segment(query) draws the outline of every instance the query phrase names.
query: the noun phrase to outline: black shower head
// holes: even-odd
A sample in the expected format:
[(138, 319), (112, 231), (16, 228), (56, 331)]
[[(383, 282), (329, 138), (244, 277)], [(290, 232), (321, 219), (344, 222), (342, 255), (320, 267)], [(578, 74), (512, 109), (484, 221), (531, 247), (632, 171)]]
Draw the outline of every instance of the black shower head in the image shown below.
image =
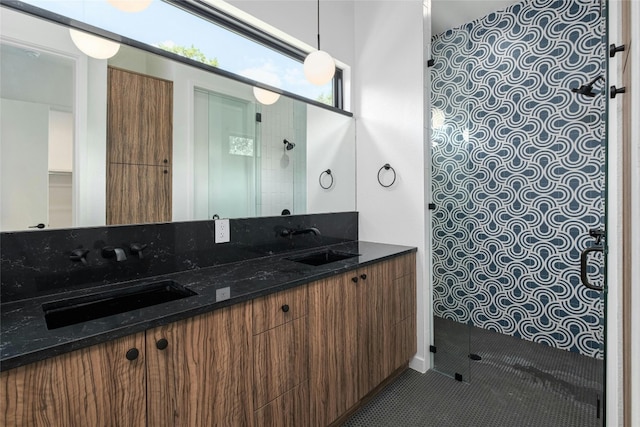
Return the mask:
[(295, 147), (295, 143), (289, 142), (288, 140), (284, 139), (283, 142), (284, 145), (286, 150), (291, 150)]
[(600, 79), (605, 79), (601, 76), (597, 76), (596, 78), (587, 84), (586, 85), (582, 85), (578, 88), (571, 88), (572, 92), (581, 94), (590, 97), (594, 97), (597, 93), (593, 91), (593, 85)]

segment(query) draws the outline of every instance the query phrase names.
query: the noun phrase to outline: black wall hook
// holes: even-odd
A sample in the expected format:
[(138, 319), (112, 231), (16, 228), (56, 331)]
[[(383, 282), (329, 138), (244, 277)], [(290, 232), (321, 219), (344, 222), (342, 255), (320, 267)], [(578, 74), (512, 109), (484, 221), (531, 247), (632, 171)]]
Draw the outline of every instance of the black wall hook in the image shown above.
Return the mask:
[[(332, 173), (330, 169), (327, 169), (320, 174), (319, 179), (319, 183), (322, 189), (329, 189), (333, 186), (334, 180), (333, 174)], [(323, 185), (323, 176), (325, 175), (329, 176), (330, 180), (330, 182), (328, 186)]]
[[(391, 164), (385, 163), (379, 170), (377, 176), (378, 181), (381, 186), (387, 188), (391, 187), (395, 182), (397, 177), (396, 172), (390, 165)], [(383, 184), (381, 180), (380, 175), (383, 170), (387, 171), (391, 170), (393, 174), (393, 179), (391, 183), (387, 185)]]

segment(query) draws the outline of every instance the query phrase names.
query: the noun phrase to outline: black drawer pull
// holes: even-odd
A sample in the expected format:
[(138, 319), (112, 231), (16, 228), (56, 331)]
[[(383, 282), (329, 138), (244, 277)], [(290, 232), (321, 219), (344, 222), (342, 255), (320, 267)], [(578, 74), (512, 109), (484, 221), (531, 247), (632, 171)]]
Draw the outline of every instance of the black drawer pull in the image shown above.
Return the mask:
[(358, 277), (352, 277), (352, 278), (351, 280), (355, 283), (359, 282), (358, 281)]
[(284, 313), (287, 313), (289, 310), (289, 306), (286, 304), (281, 307), (281, 308)]
[(360, 277), (362, 280), (366, 280), (367, 279), (367, 275), (365, 274), (361, 274)]
[(137, 359), (139, 355), (139, 352), (137, 348), (132, 348), (128, 350), (126, 354), (126, 359), (130, 361), (133, 361)]
[(168, 343), (167, 339), (163, 338), (160, 338), (156, 343), (156, 345), (157, 349), (162, 350), (166, 349), (168, 347)]

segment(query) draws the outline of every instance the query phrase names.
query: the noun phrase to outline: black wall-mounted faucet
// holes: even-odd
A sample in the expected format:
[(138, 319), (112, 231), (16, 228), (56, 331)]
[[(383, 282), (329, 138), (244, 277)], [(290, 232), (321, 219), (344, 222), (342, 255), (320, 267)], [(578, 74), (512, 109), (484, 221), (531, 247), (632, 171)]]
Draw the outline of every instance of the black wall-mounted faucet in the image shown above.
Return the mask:
[(305, 234), (312, 233), (316, 235), (317, 236), (321, 235), (320, 230), (319, 232), (318, 228), (312, 227), (308, 227), (310, 228), (304, 228), (294, 229), (284, 228), (280, 230), (280, 236), (285, 237), (289, 237), (300, 234)]
[(125, 251), (121, 248), (117, 248), (112, 246), (106, 246), (104, 247), (103, 247), (101, 252), (103, 258), (107, 258), (108, 259), (112, 258), (116, 258), (116, 261), (121, 262), (119, 261), (124, 261), (127, 259)]

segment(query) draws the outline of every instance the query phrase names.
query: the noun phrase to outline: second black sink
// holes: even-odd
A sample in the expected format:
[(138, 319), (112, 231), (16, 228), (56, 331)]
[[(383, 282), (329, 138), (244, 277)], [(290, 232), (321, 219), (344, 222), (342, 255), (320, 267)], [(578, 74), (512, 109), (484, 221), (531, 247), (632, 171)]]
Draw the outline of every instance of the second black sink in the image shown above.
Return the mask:
[(134, 286), (124, 289), (48, 303), (42, 305), (45, 315), (45, 319), (49, 330), (97, 319), (163, 303), (176, 300), (195, 295), (196, 293), (171, 280), (165, 280), (156, 283)]
[(331, 250), (324, 250), (319, 252), (315, 252), (307, 255), (302, 255), (297, 257), (293, 257), (287, 258), (289, 260), (309, 265), (318, 266), (354, 257), (358, 256), (359, 254), (348, 253)]

